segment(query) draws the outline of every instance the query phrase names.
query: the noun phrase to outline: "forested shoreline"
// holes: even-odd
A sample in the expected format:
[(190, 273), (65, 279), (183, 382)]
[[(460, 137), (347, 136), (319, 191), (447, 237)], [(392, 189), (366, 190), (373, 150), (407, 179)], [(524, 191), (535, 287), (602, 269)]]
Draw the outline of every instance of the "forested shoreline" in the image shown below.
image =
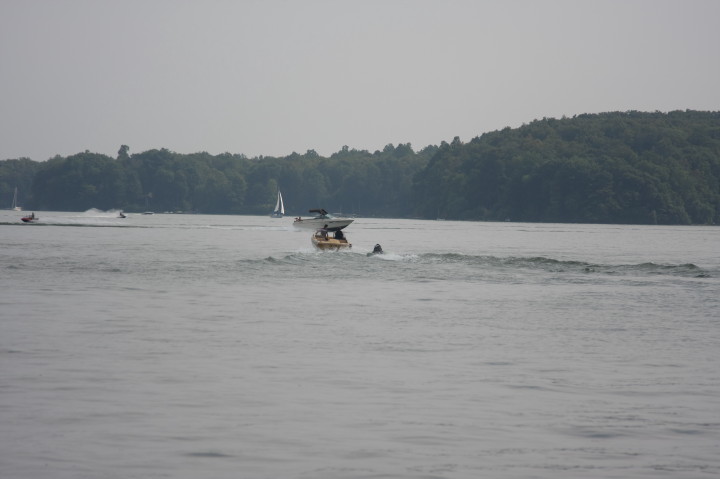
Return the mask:
[(466, 220), (646, 224), (717, 224), (720, 220), (720, 112), (681, 111), (648, 113), (631, 111), (580, 115), (570, 118), (536, 120), (520, 127), (485, 133), (465, 143), (457, 139), (415, 151), (410, 144), (388, 145), (374, 152), (346, 147), (326, 158), (311, 150), (282, 157), (247, 157), (241, 154), (177, 153), (164, 148), (130, 154), (130, 148), (122, 144), (116, 158), (88, 151), (65, 157), (59, 156), (40, 162), (25, 158), (0, 160), (0, 200), (9, 208), (15, 187), (19, 188), (22, 207), (34, 210), (79, 211), (95, 208), (104, 210), (193, 212), (213, 214), (269, 214), (273, 207), (278, 187), (282, 190), (288, 215), (300, 215), (315, 207), (362, 216), (438, 218)]

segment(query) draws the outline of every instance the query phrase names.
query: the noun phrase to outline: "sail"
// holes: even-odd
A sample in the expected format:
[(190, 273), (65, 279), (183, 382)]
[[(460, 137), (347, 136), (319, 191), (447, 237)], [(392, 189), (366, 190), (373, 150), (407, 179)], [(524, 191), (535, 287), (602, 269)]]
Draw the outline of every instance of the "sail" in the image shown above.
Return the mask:
[(278, 189), (278, 195), (276, 205), (273, 212), (271, 216), (276, 217), (282, 217), (285, 213), (283, 200), (282, 197), (281, 193)]
[(22, 211), (22, 207), (18, 206), (17, 203), (17, 195), (18, 191), (17, 187), (15, 187), (12, 205), (11, 208), (11, 210), (18, 211)]

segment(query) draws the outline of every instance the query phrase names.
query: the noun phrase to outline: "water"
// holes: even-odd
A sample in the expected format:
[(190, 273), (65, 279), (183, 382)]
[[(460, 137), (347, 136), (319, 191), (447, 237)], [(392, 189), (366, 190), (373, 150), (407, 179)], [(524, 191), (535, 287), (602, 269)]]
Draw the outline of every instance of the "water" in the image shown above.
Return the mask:
[[(702, 478), (720, 474), (720, 259), (717, 227), (681, 227), (452, 222), (360, 218), (345, 231), (354, 246), (351, 252), (314, 252), (308, 231), (294, 231), (291, 218), (182, 215), (132, 215), (126, 219), (94, 210), (83, 213), (39, 213), (40, 224), (20, 225), (17, 212), (0, 211), (1, 264), (0, 309), (0, 476), (11, 478), (558, 478)], [(366, 256), (379, 241), (387, 254)]]

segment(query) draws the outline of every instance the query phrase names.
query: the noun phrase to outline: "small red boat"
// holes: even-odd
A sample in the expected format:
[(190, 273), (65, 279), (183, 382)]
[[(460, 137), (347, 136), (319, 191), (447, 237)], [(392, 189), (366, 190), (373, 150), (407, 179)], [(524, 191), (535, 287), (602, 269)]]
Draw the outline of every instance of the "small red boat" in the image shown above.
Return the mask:
[(22, 221), (26, 223), (30, 223), (35, 222), (39, 220), (39, 217), (35, 216), (34, 211), (32, 214), (21, 218)]

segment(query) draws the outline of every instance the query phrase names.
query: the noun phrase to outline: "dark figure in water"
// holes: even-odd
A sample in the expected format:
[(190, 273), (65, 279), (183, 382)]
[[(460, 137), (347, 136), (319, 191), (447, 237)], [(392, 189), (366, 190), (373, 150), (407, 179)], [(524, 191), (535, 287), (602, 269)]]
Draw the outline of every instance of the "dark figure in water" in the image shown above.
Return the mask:
[(382, 254), (383, 252), (382, 248), (380, 244), (376, 244), (373, 250), (373, 253), (378, 254)]

